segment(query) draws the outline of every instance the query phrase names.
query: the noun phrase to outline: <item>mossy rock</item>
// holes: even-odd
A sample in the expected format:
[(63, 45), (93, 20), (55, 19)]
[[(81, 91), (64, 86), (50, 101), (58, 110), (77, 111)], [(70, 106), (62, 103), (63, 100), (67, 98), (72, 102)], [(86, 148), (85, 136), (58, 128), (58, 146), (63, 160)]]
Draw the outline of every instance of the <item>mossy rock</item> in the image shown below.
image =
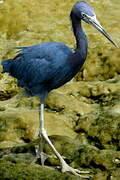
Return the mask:
[(66, 173), (63, 174), (58, 171), (53, 169), (53, 168), (46, 167), (42, 167), (38, 165), (34, 164), (27, 164), (23, 162), (24, 163), (16, 163), (8, 161), (2, 161), (4, 162), (0, 162), (0, 179), (5, 180), (5, 179), (14, 180), (46, 180), (57, 180), (55, 179), (64, 180), (76, 180), (76, 177), (72, 175), (70, 175)]

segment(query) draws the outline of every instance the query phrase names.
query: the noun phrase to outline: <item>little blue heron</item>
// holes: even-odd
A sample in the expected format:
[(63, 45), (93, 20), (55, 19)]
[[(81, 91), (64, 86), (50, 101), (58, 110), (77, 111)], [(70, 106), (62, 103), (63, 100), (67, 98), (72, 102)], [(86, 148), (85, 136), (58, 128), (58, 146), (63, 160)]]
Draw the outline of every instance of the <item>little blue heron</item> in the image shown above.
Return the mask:
[[(40, 97), (39, 115), (40, 119), (39, 135), (41, 138), (41, 142), (44, 140), (48, 143), (58, 158), (62, 166), (62, 172), (69, 171), (75, 175), (82, 177), (90, 177), (88, 176), (79, 175), (85, 172), (74, 169), (67, 164), (62, 157), (55, 148), (48, 136), (44, 127), (44, 106), (47, 95), (51, 90), (58, 88), (66, 83), (72, 79), (80, 70), (86, 59), (87, 54), (88, 44), (87, 38), (83, 30), (81, 22), (82, 20), (87, 23), (92, 25), (99, 31), (116, 47), (118, 47), (116, 43), (112, 40), (108, 33), (105, 31), (96, 18), (95, 12), (91, 6), (87, 3), (81, 0), (75, 3), (71, 11), (70, 16), (72, 24), (73, 32), (76, 39), (76, 50), (72, 51), (69, 47), (61, 43), (55, 42), (49, 42), (36, 45), (28, 47), (15, 47), (20, 50), (19, 54), (15, 58), (6, 60), (2, 63), (3, 69), (3, 73), (7, 72), (18, 80), (18, 85), (24, 88), (29, 91), (31, 95), (35, 95)], [(45, 158), (43, 151), (43, 142), (40, 146), (40, 152), (39, 152), (41, 159), (41, 164), (44, 165)]]

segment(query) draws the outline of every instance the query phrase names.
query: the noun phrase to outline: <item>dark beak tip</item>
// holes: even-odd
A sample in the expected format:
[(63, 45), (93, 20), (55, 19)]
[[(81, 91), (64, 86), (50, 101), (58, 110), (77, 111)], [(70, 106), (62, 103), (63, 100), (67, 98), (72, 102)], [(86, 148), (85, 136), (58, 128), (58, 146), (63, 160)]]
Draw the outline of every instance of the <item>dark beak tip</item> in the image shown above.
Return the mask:
[(90, 24), (93, 26), (107, 38), (116, 48), (119, 48), (119, 46), (114, 42), (110, 36), (98, 22), (94, 20), (95, 21), (90, 21)]

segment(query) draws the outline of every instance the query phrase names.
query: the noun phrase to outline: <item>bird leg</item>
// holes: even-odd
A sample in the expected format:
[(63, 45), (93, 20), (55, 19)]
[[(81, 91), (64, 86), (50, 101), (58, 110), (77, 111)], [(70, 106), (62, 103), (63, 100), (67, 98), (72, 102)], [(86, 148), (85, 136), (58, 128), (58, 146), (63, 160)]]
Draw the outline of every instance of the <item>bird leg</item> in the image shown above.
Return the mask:
[[(54, 152), (55, 154), (58, 158), (61, 163), (62, 167), (62, 172), (64, 172), (68, 171), (77, 176), (79, 176), (83, 178), (88, 178), (92, 177), (90, 176), (79, 175), (81, 174), (90, 173), (87, 171), (80, 171), (71, 167), (67, 164), (63, 158), (55, 148), (51, 141), (50, 140), (48, 136), (44, 127), (44, 104), (41, 104), (40, 107), (40, 113), (41, 111), (40, 116), (40, 130), (39, 135), (41, 136), (42, 140), (43, 141), (43, 139), (47, 140), (46, 141), (50, 146)], [(44, 164), (44, 162), (45, 160), (43, 156), (44, 155), (43, 150), (43, 143), (44, 142), (41, 142), (41, 147), (40, 145), (41, 149), (40, 148), (41, 152), (41, 159), (42, 157), (41, 162), (43, 166)]]
[(50, 156), (48, 155), (43, 152), (44, 144), (44, 140), (45, 140), (42, 134), (42, 130), (44, 129), (44, 104), (41, 104), (39, 107), (39, 115), (40, 119), (39, 128), (39, 132), (38, 136), (41, 138), (40, 141), (40, 145), (38, 150), (37, 151), (37, 156), (40, 157), (42, 166), (44, 166), (44, 164), (45, 160)]

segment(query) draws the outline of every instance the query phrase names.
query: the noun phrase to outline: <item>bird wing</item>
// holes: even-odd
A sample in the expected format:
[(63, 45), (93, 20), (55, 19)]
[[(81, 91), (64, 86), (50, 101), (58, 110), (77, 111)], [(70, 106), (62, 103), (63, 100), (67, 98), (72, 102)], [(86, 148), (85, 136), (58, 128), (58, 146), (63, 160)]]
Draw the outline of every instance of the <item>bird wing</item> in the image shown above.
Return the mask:
[(10, 74), (16, 78), (18, 79), (18, 81), (23, 83), (23, 88), (25, 83), (28, 87), (32, 87), (38, 84), (45, 83), (46, 83), (55, 77), (58, 72), (64, 67), (66, 59), (72, 52), (72, 50), (68, 47), (64, 45), (59, 43), (52, 42), (50, 43), (42, 43), (42, 44), (29, 47), (16, 48), (18, 49), (22, 49), (22, 51), (14, 58), (12, 63), (11, 70)]

